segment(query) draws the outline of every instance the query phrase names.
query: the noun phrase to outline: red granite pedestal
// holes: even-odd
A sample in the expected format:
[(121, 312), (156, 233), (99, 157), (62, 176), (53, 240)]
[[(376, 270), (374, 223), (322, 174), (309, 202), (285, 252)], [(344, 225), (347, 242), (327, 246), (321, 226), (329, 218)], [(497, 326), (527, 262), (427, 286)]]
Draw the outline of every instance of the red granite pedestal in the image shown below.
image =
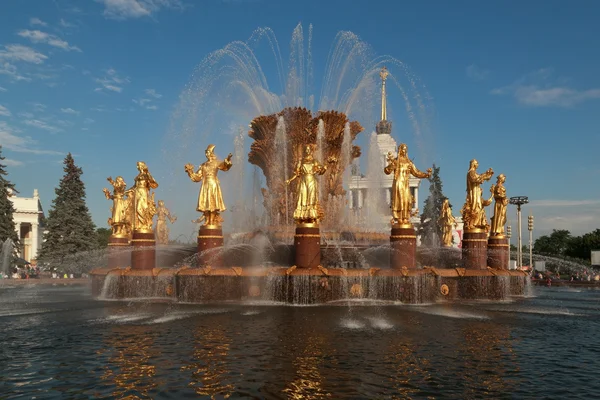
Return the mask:
[(487, 245), (488, 241), (487, 236), (487, 232), (475, 231), (470, 232), (466, 230), (463, 235), (462, 246), (462, 253), (463, 267), (467, 269), (487, 269)]
[(156, 244), (154, 232), (142, 232), (134, 230), (131, 242), (132, 247), (131, 258), (131, 268), (134, 270), (150, 270), (155, 268), (156, 264)]
[(295, 265), (299, 268), (316, 268), (321, 264), (320, 231), (318, 225), (314, 224), (299, 224), (296, 228), (294, 237), (295, 257)]
[(108, 242), (108, 268), (123, 268), (131, 265), (131, 253), (128, 249), (129, 245), (129, 237), (120, 237), (110, 236)]
[(391, 230), (390, 241), (390, 267), (396, 269), (400, 269), (403, 267), (410, 269), (416, 268), (416, 235), (414, 227), (411, 225), (393, 225)]
[(222, 228), (219, 226), (204, 225), (199, 228), (197, 240), (198, 246), (199, 262), (201, 265), (220, 266), (222, 263), (222, 257), (218, 252), (209, 250), (222, 247), (224, 243)]
[(508, 252), (509, 248), (508, 239), (503, 236), (490, 236), (488, 240), (487, 247), (488, 245), (487, 254), (487, 265), (492, 268), (499, 269), (508, 269)]

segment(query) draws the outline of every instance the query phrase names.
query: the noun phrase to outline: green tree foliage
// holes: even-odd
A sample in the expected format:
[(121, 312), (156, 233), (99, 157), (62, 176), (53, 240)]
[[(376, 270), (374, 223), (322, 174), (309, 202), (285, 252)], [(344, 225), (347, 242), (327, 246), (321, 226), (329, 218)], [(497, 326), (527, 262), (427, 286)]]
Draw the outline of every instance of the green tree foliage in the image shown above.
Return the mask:
[(565, 255), (571, 257), (590, 260), (592, 250), (600, 250), (600, 229), (597, 229), (592, 232), (582, 235), (584, 236), (573, 237), (565, 251)]
[(64, 262), (68, 257), (98, 248), (98, 239), (92, 219), (85, 201), (85, 186), (81, 179), (82, 169), (76, 166), (72, 156), (69, 152), (64, 161), (64, 175), (55, 191), (56, 196), (52, 203), (52, 208), (49, 213), (46, 225), (47, 230), (39, 257), (39, 261), (51, 263), (55, 266)]
[(545, 235), (538, 238), (534, 244), (534, 253), (553, 255), (551, 256), (578, 258), (589, 262), (592, 250), (600, 250), (600, 229), (597, 229), (592, 232), (579, 236), (572, 236), (568, 230), (555, 230), (549, 235)]
[(420, 217), (420, 225), (418, 230), (422, 243), (427, 246), (438, 245), (442, 234), (441, 228), (438, 224), (438, 220), (441, 214), (442, 207), (445, 197), (442, 191), (443, 184), (439, 175), (440, 168), (433, 164), (432, 173), (431, 177), (428, 179), (430, 183), (429, 191), (429, 195), (425, 201), (423, 211)]
[(534, 246), (534, 252), (544, 254), (552, 255), (556, 256), (560, 256), (564, 255), (565, 251), (568, 247), (572, 237), (568, 230), (555, 230), (549, 235), (545, 235), (540, 237), (535, 241)]
[(11, 239), (15, 247), (15, 256), (19, 243), (19, 239), (15, 227), (13, 215), (15, 211), (12, 201), (9, 198), (10, 194), (18, 193), (15, 189), (15, 185), (5, 178), (9, 175), (6, 171), (6, 165), (2, 164), (2, 161), (6, 158), (2, 156), (2, 147), (0, 144), (0, 245), (8, 239)]
[(97, 240), (99, 249), (100, 248), (105, 248), (108, 246), (109, 238), (110, 237), (112, 233), (111, 229), (107, 228), (102, 228), (102, 227), (96, 229)]

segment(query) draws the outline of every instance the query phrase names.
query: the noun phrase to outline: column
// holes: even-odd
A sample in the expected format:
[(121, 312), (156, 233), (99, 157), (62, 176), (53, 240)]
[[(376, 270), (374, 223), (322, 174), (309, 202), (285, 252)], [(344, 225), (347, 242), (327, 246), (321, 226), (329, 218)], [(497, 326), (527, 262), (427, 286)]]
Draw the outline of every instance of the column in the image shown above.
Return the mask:
[(358, 189), (358, 208), (362, 208), (363, 206), (363, 191), (360, 189)]
[(419, 208), (419, 202), (418, 191), (418, 187), (417, 185), (414, 189), (414, 197), (415, 207), (418, 208)]
[(22, 257), (23, 255), (21, 250), (23, 249), (23, 245), (21, 235), (21, 223), (19, 222), (16, 223), (16, 228), (17, 236), (20, 242), (21, 242), (17, 248), (17, 253), (19, 257)]
[(354, 207), (354, 200), (354, 192), (353, 190), (349, 190), (349, 209), (353, 209)]
[(32, 223), (32, 228), (31, 255), (31, 259), (37, 259), (39, 234), (38, 229), (39, 224), (36, 222), (37, 223)]
[(386, 205), (390, 205), (391, 203), (391, 190), (390, 188), (386, 188)]

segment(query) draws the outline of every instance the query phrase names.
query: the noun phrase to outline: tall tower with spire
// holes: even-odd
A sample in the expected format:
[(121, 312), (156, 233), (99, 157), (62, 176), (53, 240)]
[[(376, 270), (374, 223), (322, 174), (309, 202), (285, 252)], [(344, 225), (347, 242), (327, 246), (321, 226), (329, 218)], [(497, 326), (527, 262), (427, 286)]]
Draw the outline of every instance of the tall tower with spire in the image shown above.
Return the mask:
[(377, 134), (391, 134), (392, 127), (392, 123), (387, 120), (387, 103), (386, 84), (386, 80), (389, 74), (388, 69), (384, 66), (380, 72), (380, 76), (382, 81), (381, 94), (381, 118), (380, 122), (376, 126), (376, 130)]

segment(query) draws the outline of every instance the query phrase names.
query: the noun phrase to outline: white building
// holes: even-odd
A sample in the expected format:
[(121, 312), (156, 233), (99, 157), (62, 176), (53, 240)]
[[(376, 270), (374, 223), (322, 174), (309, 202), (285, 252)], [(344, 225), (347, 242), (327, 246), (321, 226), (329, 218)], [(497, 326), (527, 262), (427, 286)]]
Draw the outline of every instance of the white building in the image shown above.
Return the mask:
[[(353, 169), (348, 188), (349, 186), (349, 206), (358, 216), (360, 220), (366, 218), (372, 219), (373, 215), (368, 216), (364, 215), (365, 211), (365, 202), (367, 201), (368, 193), (377, 190), (376, 197), (385, 199), (385, 210), (381, 210), (381, 222), (384, 226), (389, 224), (391, 217), (391, 209), (390, 211), (393, 178), (393, 174), (387, 175), (383, 172), (384, 167), (388, 164), (386, 160), (388, 152), (390, 152), (397, 157), (398, 147), (396, 140), (391, 136), (392, 124), (387, 118), (386, 80), (388, 73), (384, 66), (380, 74), (382, 81), (382, 90), (381, 121), (377, 124), (376, 129), (377, 136), (375, 141), (371, 140), (370, 146), (376, 146), (376, 151), (381, 159), (381, 168), (377, 168), (380, 172), (375, 175), (369, 173), (367, 176), (361, 175), (359, 171)], [(414, 201), (413, 206), (413, 213), (416, 215), (411, 218), (411, 221), (416, 228), (420, 223), (420, 219), (418, 215), (419, 195), (419, 187), (421, 179), (412, 177), (409, 182), (411, 192)]]
[(38, 190), (34, 188), (33, 197), (29, 198), (25, 197), (21, 197), (13, 195), (9, 197), (16, 211), (13, 215), (16, 228), (20, 241), (19, 256), (29, 262), (36, 259), (42, 244), (43, 238), (43, 224), (44, 214), (40, 200)]
[[(354, 212), (359, 224), (364, 224), (365, 220), (377, 218), (377, 221), (370, 221), (370, 227), (389, 228), (391, 219), (391, 200), (393, 180), (393, 174), (385, 175), (383, 170), (387, 163), (386, 158), (389, 151), (396, 157), (398, 152), (398, 145), (396, 141), (391, 135), (392, 123), (387, 120), (386, 85), (387, 71), (384, 66), (380, 74), (382, 81), (382, 89), (381, 120), (376, 127), (377, 137), (369, 143), (372, 147), (374, 144), (381, 160), (380, 174), (363, 176), (357, 168), (353, 168), (348, 187), (350, 192), (348, 202), (349, 206)], [(409, 181), (409, 185), (414, 202), (413, 205), (411, 222), (417, 229), (420, 225), (419, 204), (419, 188), (421, 179), (412, 177)], [(375, 189), (379, 192), (377, 197), (385, 199), (385, 209), (380, 211), (377, 216), (370, 215), (366, 209), (369, 192)], [(453, 231), (453, 247), (462, 247), (463, 225), (462, 219), (459, 215), (456, 219), (456, 225)], [(420, 237), (416, 240), (420, 245)], [(369, 203), (369, 207), (374, 206)]]

